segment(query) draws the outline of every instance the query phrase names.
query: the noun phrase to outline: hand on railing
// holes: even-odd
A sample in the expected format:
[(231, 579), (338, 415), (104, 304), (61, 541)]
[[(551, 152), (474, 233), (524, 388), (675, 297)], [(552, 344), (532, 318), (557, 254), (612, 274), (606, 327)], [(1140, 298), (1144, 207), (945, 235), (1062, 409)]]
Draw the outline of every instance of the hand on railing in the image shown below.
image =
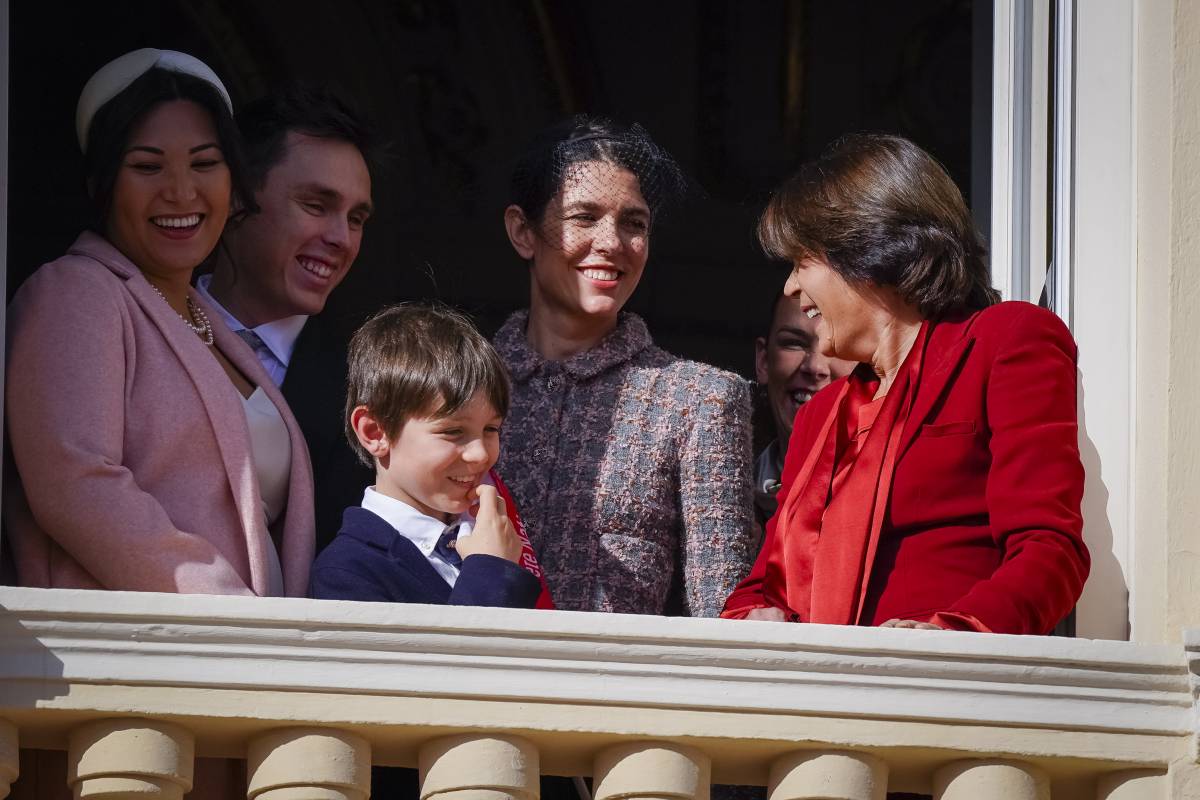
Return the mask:
[(776, 607), (765, 607), (763, 608), (756, 608), (747, 613), (745, 619), (750, 620), (770, 621), (783, 622), (787, 620), (786, 614), (783, 610)]
[(947, 630), (939, 625), (931, 623), (912, 620), (894, 618), (886, 621), (879, 626), (885, 628), (892, 628), (940, 630)]

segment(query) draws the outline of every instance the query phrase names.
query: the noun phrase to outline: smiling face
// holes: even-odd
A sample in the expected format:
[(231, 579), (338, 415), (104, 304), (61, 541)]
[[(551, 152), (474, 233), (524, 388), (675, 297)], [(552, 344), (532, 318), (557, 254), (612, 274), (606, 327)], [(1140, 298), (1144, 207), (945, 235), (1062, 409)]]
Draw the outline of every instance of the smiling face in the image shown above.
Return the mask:
[(512, 240), (521, 257), (532, 260), (531, 304), (541, 310), (582, 320), (612, 324), (640, 281), (649, 252), (650, 210), (640, 191), (637, 177), (630, 171), (608, 162), (588, 161), (574, 165), (564, 179), (562, 189), (551, 200), (536, 231), (526, 223)]
[(438, 418), (416, 417), (406, 420), (394, 439), (387, 443), (387, 452), (376, 460), (376, 491), (406, 503), (427, 515), (446, 521), (451, 517), (465, 512), (474, 502), (473, 491), (496, 461), (499, 454), (499, 431), (503, 418), (480, 391), (453, 415)]
[(873, 322), (872, 311), (876, 304), (867, 292), (858, 290), (844, 279), (823, 259), (813, 256), (807, 256), (793, 260), (793, 270), (785, 283), (784, 293), (787, 297), (801, 299), (801, 307), (806, 316), (815, 321), (815, 331), (821, 353), (829, 358), (840, 358), (855, 362), (869, 361), (874, 354)]
[(242, 323), (251, 327), (289, 316), (320, 313), (331, 291), (343, 280), (358, 254), (366, 220), (372, 211), (370, 175), (363, 156), (353, 144), (341, 140), (312, 137), (291, 130), (286, 136), (283, 159), (268, 172), (263, 188), (255, 196), (261, 211), (230, 227), (225, 237), (236, 272), (228, 307)]
[(164, 103), (149, 111), (131, 132), (113, 187), (111, 207), (105, 224), (106, 238), (146, 274), (166, 279), (186, 276), (212, 252), (228, 217), (231, 198), (231, 179), (210, 114), (192, 101), (177, 100)]
[(819, 351), (817, 322), (820, 318), (811, 319), (804, 311), (805, 305), (812, 305), (805, 295), (795, 298), (784, 296), (777, 302), (769, 336), (756, 339), (756, 380), (766, 386), (767, 396), (776, 427), (777, 437), (785, 446), (790, 436), (795, 416), (801, 405), (811, 399), (812, 395), (835, 379), (848, 374), (855, 367), (853, 362), (829, 357)]

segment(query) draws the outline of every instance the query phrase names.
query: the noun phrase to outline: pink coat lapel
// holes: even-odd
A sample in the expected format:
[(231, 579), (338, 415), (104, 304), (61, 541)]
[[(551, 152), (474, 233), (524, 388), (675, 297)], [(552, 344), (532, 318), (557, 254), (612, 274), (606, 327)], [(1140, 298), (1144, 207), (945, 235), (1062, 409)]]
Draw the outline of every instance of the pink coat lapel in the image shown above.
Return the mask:
[[(136, 268), (99, 237), (84, 236), (71, 251), (100, 261), (109, 269), (126, 280), (127, 289), (160, 332), (191, 379), (206, 412), (229, 482), (232, 496), (245, 534), (252, 588), (258, 595), (267, 595), (269, 584), (267, 547), (272, 543), (262, 509), (242, 400), (220, 364)], [(311, 466), (304, 438), (285, 401), (248, 346), (221, 321), (193, 289), (190, 297), (207, 312), (214, 331), (214, 346), (253, 383), (262, 387), (283, 416), (291, 441), (292, 459), (288, 505), (283, 521), (280, 561), (283, 569), (285, 593), (289, 596), (305, 596), (315, 543), (315, 528)]]
[[(227, 327), (216, 312), (197, 294), (193, 293), (192, 298), (207, 312), (213, 328), (215, 345), (250, 382), (262, 388), (279, 411), (286, 425), (291, 443), (292, 460), (287, 512), (283, 518), (279, 555), (284, 574), (285, 590), (288, 596), (306, 596), (308, 589), (308, 572), (314, 557), (315, 539), (314, 499), (311, 466), (307, 446), (299, 426), (282, 395), (248, 345)], [(256, 481), (251, 480), (253, 507), (259, 527), (263, 527), (261, 504)], [(245, 413), (238, 402), (238, 413), (245, 431)], [(229, 380), (221, 370), (222, 379)], [(249, 441), (248, 429), (244, 435)], [(261, 557), (267, 558), (264, 549)], [(260, 543), (265, 547), (265, 537)]]

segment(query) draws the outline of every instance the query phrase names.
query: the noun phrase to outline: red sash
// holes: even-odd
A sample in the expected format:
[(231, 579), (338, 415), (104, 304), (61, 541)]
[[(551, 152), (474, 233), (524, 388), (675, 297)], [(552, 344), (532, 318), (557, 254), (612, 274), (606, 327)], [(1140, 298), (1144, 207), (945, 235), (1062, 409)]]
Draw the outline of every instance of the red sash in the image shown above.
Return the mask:
[(489, 470), (489, 475), (506, 505), (507, 514), (516, 532), (522, 543), (522, 551), (520, 565), (540, 580), (542, 590), (534, 607), (541, 609), (555, 609), (543, 571), (537, 560), (523, 524), (520, 518), (516, 503), (509, 490), (495, 470)]
[[(871, 401), (874, 386), (852, 375), (831, 409), (818, 438), (780, 506), (776, 537), (777, 551), (771, 555), (767, 570), (778, 570), (786, 579), (777, 582), (785, 587), (786, 605), (802, 622), (859, 625), (866, 598), (903, 429), (911, 411), (919, 378), (928, 322), (921, 329), (863, 444), (854, 455), (845, 433), (858, 421), (859, 409)], [(856, 459), (836, 493), (831, 497), (833, 477), (838, 464), (848, 458)]]

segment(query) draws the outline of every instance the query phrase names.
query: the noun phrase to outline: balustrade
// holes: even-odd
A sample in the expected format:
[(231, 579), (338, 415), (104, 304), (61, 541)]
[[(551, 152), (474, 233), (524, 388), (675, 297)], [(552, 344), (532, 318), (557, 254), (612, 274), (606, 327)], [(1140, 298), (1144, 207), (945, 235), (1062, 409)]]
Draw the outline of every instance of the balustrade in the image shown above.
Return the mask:
[(371, 760), (370, 745), (360, 737), (337, 730), (307, 728), (290, 728), (270, 731), (254, 738), (249, 744), (247, 754), (248, 800), (366, 800), (370, 792)]
[(993, 760), (967, 760), (950, 764), (938, 770), (934, 777), (934, 800), (1050, 800), (1049, 780), (1044, 773), (1032, 766), (1013, 761)]
[(67, 770), (60, 783), (79, 799), (183, 798), (193, 785), (194, 756), (245, 759), (248, 800), (366, 800), (372, 765), (419, 767), (422, 800), (538, 800), (540, 774), (590, 775), (594, 800), (708, 800), (713, 782), (766, 785), (769, 800), (883, 800), (889, 791), (925, 793), (939, 800), (1200, 800), (1193, 682), (1200, 686), (1200, 634), (1190, 634), (1183, 647), (947, 633), (503, 610), (0, 588), (0, 797), (29, 798), (18, 775), (18, 739), (25, 748), (66, 751)]
[(651, 800), (659, 798), (671, 798), (675, 800), (708, 800), (710, 787), (710, 760), (705, 754), (693, 748), (665, 742), (628, 742), (607, 749), (598, 755), (595, 762), (593, 792), (594, 800)]
[(1098, 780), (1096, 796), (1097, 800), (1143, 800), (1147, 798), (1167, 797), (1167, 789), (1166, 777), (1163, 773), (1149, 770), (1130, 770), (1101, 776)]
[(67, 781), (78, 800), (122, 800), (126, 798), (153, 798), (157, 800), (179, 800), (192, 788), (194, 741), (192, 734), (180, 726), (159, 721), (121, 718), (96, 720), (75, 728), (69, 736)]
[(532, 744), (517, 737), (467, 736), (447, 737), (430, 742), (420, 749), (421, 800), (537, 800), (539, 793), (539, 753)]
[(768, 786), (768, 800), (885, 800), (888, 770), (885, 763), (869, 754), (831, 751), (802, 751), (782, 757), (772, 765)]

